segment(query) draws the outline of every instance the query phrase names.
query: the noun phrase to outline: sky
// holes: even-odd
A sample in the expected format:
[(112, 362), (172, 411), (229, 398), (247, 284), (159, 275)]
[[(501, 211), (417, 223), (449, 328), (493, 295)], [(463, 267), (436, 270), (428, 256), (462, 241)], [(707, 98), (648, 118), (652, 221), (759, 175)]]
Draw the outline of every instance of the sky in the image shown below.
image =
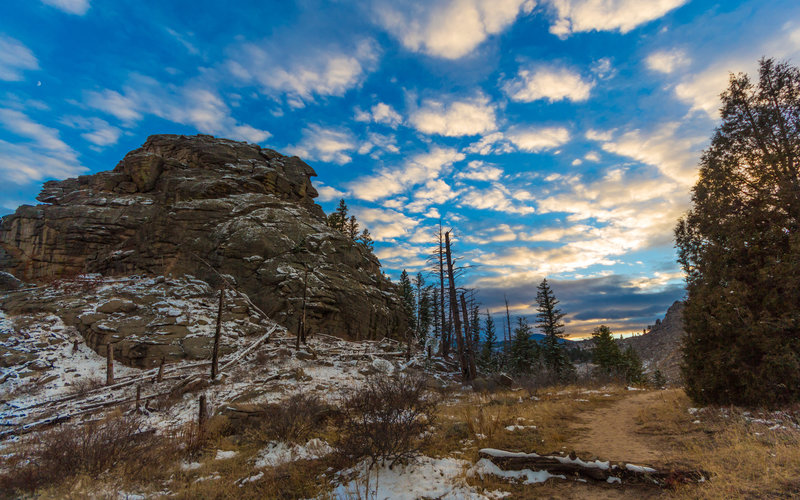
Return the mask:
[(688, 206), (700, 155), (718, 123), (719, 96), (733, 71), (754, 74), (761, 56), (797, 62), (800, 55), (800, 3), (795, 0), (708, 1), (696, 0), (363, 0), (297, 1), (5, 0), (0, 3), (0, 177), (0, 213), (12, 213), (20, 204), (33, 204), (43, 182), (112, 169), (125, 153), (140, 146), (151, 133), (207, 134), (247, 141), (303, 158), (317, 171), (318, 201), (329, 214), (341, 197), (372, 234), (385, 272), (396, 280), (401, 270), (426, 271), (439, 221), (454, 232), (457, 263), (467, 267), (461, 284), (475, 288), (483, 308), (499, 314), (507, 296), (513, 316), (535, 314), (536, 285), (546, 276), (561, 304), (568, 334), (577, 337), (604, 323), (618, 333), (639, 332), (684, 296), (682, 275), (676, 262), (672, 230)]

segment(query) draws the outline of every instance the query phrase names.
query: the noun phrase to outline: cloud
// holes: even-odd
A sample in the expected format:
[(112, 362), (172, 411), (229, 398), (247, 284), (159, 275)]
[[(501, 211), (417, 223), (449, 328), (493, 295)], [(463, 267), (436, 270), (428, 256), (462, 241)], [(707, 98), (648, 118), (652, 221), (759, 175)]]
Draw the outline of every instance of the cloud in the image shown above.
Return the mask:
[(607, 136), (601, 136), (605, 140), (601, 146), (604, 151), (627, 157), (639, 162), (656, 167), (662, 173), (669, 178), (689, 187), (695, 183), (697, 176), (697, 167), (699, 160), (701, 147), (707, 143), (708, 137), (692, 136), (681, 133), (681, 124), (677, 122), (669, 122), (649, 132), (638, 130), (629, 131), (615, 138)]
[(80, 15), (81, 16), (87, 13), (90, 7), (90, 0), (42, 0), (43, 3), (51, 6), (70, 14)]
[(129, 82), (121, 92), (107, 89), (99, 92), (87, 92), (85, 101), (87, 105), (116, 117), (129, 127), (148, 113), (173, 122), (192, 126), (202, 133), (220, 135), (228, 138), (260, 143), (271, 137), (270, 133), (247, 124), (239, 123), (232, 115), (230, 108), (214, 88), (193, 80), (182, 86), (164, 84), (152, 78), (141, 75), (132, 75)]
[(569, 131), (563, 127), (541, 127), (539, 128), (520, 128), (514, 129), (507, 134), (508, 138), (518, 149), (529, 152), (538, 152), (558, 147), (568, 142), (570, 138)]
[(503, 170), (493, 165), (491, 165), (481, 161), (475, 160), (468, 163), (468, 168), (456, 174), (454, 178), (478, 181), (498, 181), (503, 174)]
[[(374, 240), (379, 241), (390, 241), (405, 236), (411, 232), (419, 223), (416, 219), (411, 218), (395, 210), (378, 208), (354, 208), (354, 212), (358, 220), (369, 229)], [(386, 255), (386, 249), (383, 254)]]
[(28, 141), (17, 140), (12, 143), (0, 139), (0, 170), (3, 178), (16, 184), (24, 184), (49, 178), (60, 179), (77, 175), (88, 170), (80, 164), (77, 153), (59, 138), (59, 132), (55, 129), (44, 126), (34, 121), (20, 110), (0, 109), (0, 125), (8, 131)]
[(376, 4), (375, 11), (378, 24), (399, 40), (406, 49), (448, 59), (458, 59), (470, 53), (490, 36), (500, 33), (516, 19), (520, 11), (529, 13), (535, 4), (534, 0), (446, 0), (442, 2), (430, 2), (426, 0), (379, 0)]
[(370, 111), (364, 112), (366, 111), (357, 110), (355, 119), (356, 121), (373, 122), (387, 125), (395, 129), (402, 121), (401, 115), (394, 110), (390, 105), (381, 102), (372, 106)]
[(81, 135), (84, 139), (99, 147), (102, 147), (115, 144), (118, 140), (122, 132), (120, 129), (99, 118), (89, 118), (76, 116), (67, 117), (61, 122), (70, 127), (77, 129), (83, 132)]
[(37, 59), (31, 50), (19, 41), (10, 37), (0, 35), (0, 80), (7, 81), (19, 81), (23, 80), (23, 72), (26, 70), (38, 70), (39, 67)]
[(513, 152), (514, 148), (512, 144), (506, 140), (504, 134), (501, 132), (494, 132), (484, 136), (478, 141), (472, 144), (466, 148), (466, 152), (483, 155), (507, 153)]
[(551, 33), (564, 39), (571, 34), (580, 32), (601, 31), (618, 31), (624, 34), (643, 24), (650, 22), (663, 16), (670, 11), (685, 4), (689, 0), (655, 0), (644, 2), (637, 0), (547, 0), (557, 17), (549, 29)]
[(419, 131), (428, 134), (436, 134), (451, 137), (476, 135), (496, 130), (496, 122), (495, 107), (486, 96), (479, 95), (471, 99), (463, 100), (452, 100), (447, 103), (435, 100), (426, 100), (420, 108), (413, 112), (409, 118), (410, 124)]
[(368, 135), (368, 139), (359, 146), (358, 153), (361, 154), (367, 154), (373, 152), (370, 156), (374, 159), (380, 158), (382, 152), (398, 153), (397, 141), (395, 135), (386, 135), (370, 132)]
[(595, 83), (583, 79), (580, 74), (568, 68), (551, 66), (542, 66), (534, 68), (520, 70), (516, 78), (503, 85), (503, 89), (513, 101), (530, 102), (542, 99), (546, 99), (551, 102), (563, 100), (568, 100), (578, 102), (587, 100)]
[(319, 182), (315, 182), (317, 191), (319, 195), (318, 198), (321, 201), (329, 201), (337, 199), (342, 199), (347, 194), (344, 192), (336, 189), (330, 186), (323, 185)]
[(311, 125), (303, 129), (301, 142), (295, 146), (291, 146), (286, 150), (291, 153), (307, 160), (318, 160), (342, 165), (350, 162), (352, 157), (348, 154), (357, 148), (356, 142), (350, 131), (344, 129), (324, 128), (318, 125)]
[(411, 187), (439, 178), (440, 174), (454, 163), (464, 159), (465, 155), (452, 148), (446, 148), (435, 146), (428, 152), (412, 156), (408, 162), (401, 166), (383, 169), (374, 175), (359, 179), (349, 184), (348, 189), (357, 198), (369, 201), (374, 201), (400, 193)]
[(365, 39), (356, 43), (351, 47), (338, 47), (334, 44), (321, 45), (304, 43), (292, 44), (284, 39), (259, 44), (249, 43), (236, 48), (235, 56), (226, 63), (229, 72), (238, 79), (246, 83), (254, 82), (262, 86), (266, 93), (274, 95), (285, 95), (290, 106), (297, 108), (314, 101), (315, 96), (341, 96), (350, 89), (359, 86), (378, 59), (378, 48), (372, 40)]
[(675, 50), (664, 50), (651, 53), (645, 60), (647, 67), (652, 71), (669, 74), (675, 71), (679, 68), (687, 66), (691, 61), (683, 50), (673, 49)]
[(497, 183), (493, 183), (491, 187), (482, 189), (476, 188), (469, 188), (459, 199), (461, 204), (480, 210), (489, 210), (511, 214), (526, 215), (533, 213), (535, 210), (531, 207), (523, 205), (516, 205), (513, 203), (511, 193), (504, 185)]

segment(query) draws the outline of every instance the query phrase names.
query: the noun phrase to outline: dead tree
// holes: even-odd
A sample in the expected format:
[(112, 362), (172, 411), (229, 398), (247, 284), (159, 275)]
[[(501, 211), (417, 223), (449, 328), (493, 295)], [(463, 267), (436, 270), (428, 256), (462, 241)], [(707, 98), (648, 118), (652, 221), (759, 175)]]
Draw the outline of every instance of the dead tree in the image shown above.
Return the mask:
[(467, 306), (464, 293), (462, 292), (460, 297), (462, 312), (464, 319), (465, 351), (465, 355), (469, 371), (469, 380), (474, 380), (477, 375), (477, 370), (475, 358), (475, 350), (471, 333), (469, 318), (469, 310)]
[(225, 288), (223, 287), (220, 291), (218, 311), (212, 354), (211, 375), (211, 380), (215, 381), (219, 373), (218, 359), (219, 355), (219, 347), (221, 335), (222, 318), (224, 305)]
[(106, 385), (114, 385), (114, 352), (112, 343), (110, 341), (107, 345), (107, 357), (106, 361), (107, 375)]
[(156, 384), (162, 382), (163, 378), (165, 361), (165, 357), (162, 356), (158, 371), (155, 380)]
[(443, 242), (442, 225), (440, 220), (438, 234), (438, 267), (440, 286), (440, 305), (441, 327), (440, 350), (440, 355), (446, 358), (449, 356), (450, 344), (450, 324), (446, 324), (445, 317), (445, 296), (444, 267)]
[(504, 331), (504, 336), (505, 338), (507, 333), (506, 341), (504, 343), (504, 348), (507, 356), (509, 350), (512, 337), (510, 319), (509, 306), (507, 298), (504, 293), (504, 299), (506, 308), (507, 318), (506, 317), (507, 325), (507, 331), (508, 332)]
[(450, 233), (448, 230), (445, 234), (446, 257), (448, 278), (449, 282), (449, 292), (453, 329), (456, 339), (459, 360), (463, 377), (467, 380), (471, 380), (471, 372), (465, 355), (464, 344), (464, 340), (462, 337), (461, 323), (459, 315), (452, 258), (450, 242)]
[(206, 395), (202, 394), (199, 398), (198, 419), (198, 432), (201, 436), (204, 434), (206, 423), (208, 417), (207, 410), (207, 402)]

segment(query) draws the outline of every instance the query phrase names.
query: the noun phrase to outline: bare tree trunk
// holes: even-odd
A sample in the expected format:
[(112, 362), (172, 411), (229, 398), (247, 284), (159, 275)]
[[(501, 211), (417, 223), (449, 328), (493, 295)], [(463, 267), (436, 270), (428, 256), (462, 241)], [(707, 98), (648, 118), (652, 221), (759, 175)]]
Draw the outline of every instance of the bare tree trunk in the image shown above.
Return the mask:
[(208, 417), (207, 410), (207, 402), (206, 395), (202, 394), (199, 398), (198, 421), (198, 431), (201, 436), (204, 434), (206, 423)]
[(136, 388), (136, 401), (135, 406), (136, 412), (140, 412), (141, 389), (141, 385), (137, 385)]
[[(511, 326), (510, 319), (509, 306), (508, 301), (506, 296), (504, 294), (504, 299), (506, 308), (507, 318), (506, 317), (507, 325), (507, 331), (508, 337), (504, 344), (504, 348), (506, 352), (506, 356), (508, 354), (509, 346), (512, 339)], [(504, 332), (504, 337), (506, 336), (506, 332)]]
[(162, 382), (163, 378), (164, 369), (165, 363), (165, 357), (162, 357), (156, 377), (156, 382), (158, 383)]
[(219, 373), (218, 361), (219, 349), (221, 334), (222, 316), (223, 314), (225, 290), (223, 286), (220, 292), (218, 311), (212, 354), (211, 375), (211, 380), (215, 381)]
[(449, 291), (453, 325), (453, 331), (456, 337), (458, 353), (463, 377), (467, 380), (471, 380), (470, 377), (471, 374), (465, 357), (464, 346), (464, 340), (462, 336), (457, 300), (455, 282), (450, 244), (449, 231), (445, 233), (446, 254), (447, 268), (449, 283)]
[(465, 343), (465, 355), (470, 374), (469, 379), (474, 380), (477, 375), (477, 371), (474, 352), (473, 340), (471, 337), (470, 330), (469, 315), (464, 293), (462, 293), (460, 297), (461, 301), (462, 313), (464, 317), (464, 330), (466, 342)]
[(440, 354), (445, 358), (449, 356), (449, 348), (450, 344), (449, 327), (445, 331), (445, 298), (444, 269), (443, 248), (442, 231), (441, 220), (439, 226), (439, 257), (438, 262), (439, 266), (440, 288), (440, 303), (441, 325)]
[(107, 371), (107, 379), (106, 384), (110, 385), (114, 384), (114, 353), (113, 346), (110, 341), (107, 345), (107, 365), (106, 363)]
[(73, 347), (72, 352), (73, 356), (75, 353), (76, 355), (79, 350), (79, 342), (76, 338), (73, 343)]

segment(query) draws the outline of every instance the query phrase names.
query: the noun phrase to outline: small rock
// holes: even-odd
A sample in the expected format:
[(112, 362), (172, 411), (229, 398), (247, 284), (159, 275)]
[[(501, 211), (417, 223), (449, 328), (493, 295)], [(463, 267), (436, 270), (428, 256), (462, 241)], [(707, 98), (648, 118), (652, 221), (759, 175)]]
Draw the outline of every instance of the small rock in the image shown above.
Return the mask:
[(130, 313), (138, 308), (137, 304), (131, 301), (123, 299), (113, 299), (100, 305), (97, 309), (98, 312), (109, 314), (118, 313)]
[(372, 367), (378, 372), (386, 374), (391, 374), (395, 371), (395, 367), (390, 361), (380, 358), (375, 358), (372, 362)]
[(508, 375), (504, 373), (499, 373), (493, 376), (493, 381), (497, 384), (507, 388), (512, 386), (514, 382), (512, 378)]
[(45, 361), (41, 359), (37, 359), (30, 363), (27, 367), (35, 371), (44, 371), (49, 369), (50, 365)]

